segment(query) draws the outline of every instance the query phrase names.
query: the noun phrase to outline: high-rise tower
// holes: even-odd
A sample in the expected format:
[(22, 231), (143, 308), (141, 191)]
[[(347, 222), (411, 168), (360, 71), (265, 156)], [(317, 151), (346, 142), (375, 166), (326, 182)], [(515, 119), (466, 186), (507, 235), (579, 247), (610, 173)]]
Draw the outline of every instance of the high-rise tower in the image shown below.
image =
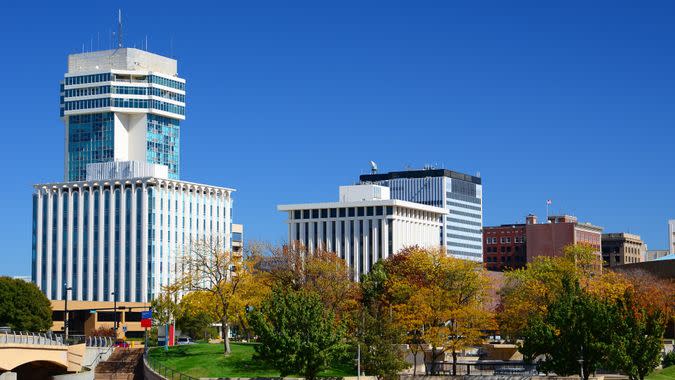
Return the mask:
[(61, 83), (61, 113), (65, 126), (65, 181), (35, 184), (33, 201), (32, 279), (51, 300), (148, 302), (155, 297), (183, 271), (178, 261), (197, 244), (205, 243), (223, 250), (231, 249), (231, 229), (232, 189), (180, 181), (180, 121), (185, 119), (185, 80), (177, 77), (177, 64), (175, 60), (137, 49), (120, 48), (112, 50), (68, 55), (68, 71)]
[(68, 70), (61, 84), (61, 105), (60, 112), (65, 125), (65, 166), (64, 180), (69, 181), (86, 180), (87, 164), (115, 161), (137, 161), (168, 166), (169, 179), (180, 179), (180, 121), (185, 119), (185, 80), (177, 76), (177, 64), (176, 60), (133, 48), (118, 49), (68, 55)]

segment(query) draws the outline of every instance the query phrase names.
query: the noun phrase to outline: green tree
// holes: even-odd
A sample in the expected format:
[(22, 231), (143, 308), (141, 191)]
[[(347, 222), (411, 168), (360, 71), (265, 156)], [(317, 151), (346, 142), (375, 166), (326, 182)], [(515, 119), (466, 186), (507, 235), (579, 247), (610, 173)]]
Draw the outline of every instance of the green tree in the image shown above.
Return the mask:
[(663, 314), (660, 309), (649, 310), (637, 303), (632, 292), (627, 291), (623, 299), (619, 300), (615, 307), (616, 313), (612, 324), (612, 342), (609, 353), (608, 367), (620, 370), (632, 380), (643, 380), (645, 376), (652, 372), (661, 362), (661, 353), (663, 346), (662, 338), (665, 331), (665, 322)]
[(201, 311), (196, 312), (183, 312), (176, 320), (176, 326), (182, 333), (191, 337), (194, 339), (203, 339), (211, 330), (210, 326), (213, 321), (208, 313)]
[(13, 279), (9, 277), (0, 277), (0, 326), (8, 326), (15, 330), (36, 332), (47, 331), (52, 327), (52, 311), (50, 302), (35, 284), (18, 279)]
[(272, 293), (262, 304), (260, 310), (252, 313), (249, 317), (251, 326), (258, 336), (260, 344), (255, 347), (256, 352), (255, 359), (265, 361), (271, 366), (279, 370), (284, 377), (293, 374), (301, 374), (307, 379), (311, 380), (316, 378), (318, 373), (341, 356), (346, 350), (347, 346), (344, 342), (344, 328), (336, 322), (335, 314), (330, 310), (325, 308), (319, 296), (315, 292), (301, 291), (291, 291), (275, 288)]
[(545, 372), (554, 372), (559, 375), (564, 376), (579, 374), (582, 366), (585, 380), (602, 364), (606, 362), (606, 354), (610, 348), (611, 342), (610, 330), (607, 322), (614, 320), (612, 306), (581, 289), (578, 281), (565, 277), (562, 282), (561, 294), (548, 306), (544, 316), (534, 315), (529, 321), (523, 332), (524, 342), (520, 350), (529, 362), (539, 355), (543, 355), (544, 359), (539, 362), (541, 369)]
[(399, 372), (411, 366), (404, 360), (404, 353), (400, 346), (405, 340), (406, 331), (401, 325), (394, 322), (391, 314), (387, 312), (388, 308), (381, 298), (384, 292), (384, 286), (387, 276), (382, 263), (378, 262), (373, 267), (369, 273), (363, 276), (360, 284), (362, 297), (361, 316), (358, 332), (358, 342), (361, 346), (361, 357), (363, 370), (370, 375), (374, 375), (381, 379), (398, 379)]

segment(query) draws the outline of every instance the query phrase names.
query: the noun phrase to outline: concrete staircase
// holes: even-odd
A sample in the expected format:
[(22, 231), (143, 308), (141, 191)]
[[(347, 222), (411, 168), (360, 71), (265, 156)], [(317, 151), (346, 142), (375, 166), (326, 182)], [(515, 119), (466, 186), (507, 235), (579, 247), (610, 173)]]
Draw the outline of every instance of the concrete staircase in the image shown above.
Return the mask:
[(110, 357), (105, 361), (101, 362), (96, 366), (94, 380), (143, 380), (142, 367), (143, 348), (134, 349), (126, 348), (116, 348)]

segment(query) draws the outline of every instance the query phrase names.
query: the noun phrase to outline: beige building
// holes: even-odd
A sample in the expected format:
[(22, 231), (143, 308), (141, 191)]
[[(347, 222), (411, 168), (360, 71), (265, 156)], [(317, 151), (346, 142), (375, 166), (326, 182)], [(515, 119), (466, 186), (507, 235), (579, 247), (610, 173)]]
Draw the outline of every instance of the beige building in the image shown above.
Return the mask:
[[(145, 329), (141, 327), (141, 312), (150, 309), (150, 303), (130, 302), (118, 302), (80, 301), (68, 301), (69, 336), (83, 335), (88, 336), (100, 328), (114, 329), (115, 319), (118, 323), (118, 338), (143, 338)], [(51, 300), (53, 325), (52, 332), (64, 332), (64, 322), (65, 300)]]
[(669, 250), (665, 249), (666, 250), (647, 250), (646, 252), (646, 256), (645, 261), (652, 261), (657, 259), (668, 255), (669, 254)]
[(647, 248), (646, 244), (642, 241), (639, 235), (624, 233), (607, 233), (602, 235), (602, 253), (604, 265), (612, 267), (619, 265), (643, 262), (646, 255)]
[(242, 224), (232, 224), (232, 235), (231, 239), (232, 253), (238, 255), (243, 255), (243, 250), (244, 244), (243, 239), (244, 229)]

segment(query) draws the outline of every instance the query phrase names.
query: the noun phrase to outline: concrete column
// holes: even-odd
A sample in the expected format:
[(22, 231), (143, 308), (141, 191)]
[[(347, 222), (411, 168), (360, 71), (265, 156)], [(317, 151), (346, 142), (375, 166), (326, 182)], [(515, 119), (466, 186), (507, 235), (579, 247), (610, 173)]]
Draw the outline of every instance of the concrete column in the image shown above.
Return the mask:
[(96, 216), (98, 220), (98, 238), (99, 236), (97, 251), (98, 249), (98, 259), (97, 261), (98, 275), (96, 279), (98, 286), (98, 290), (94, 300), (103, 301), (110, 299), (104, 293), (105, 271), (104, 273), (105, 237), (105, 208), (104, 185), (101, 183), (98, 190), (99, 198), (99, 205)]
[(126, 266), (126, 234), (127, 228), (126, 221), (127, 213), (126, 209), (127, 195), (123, 182), (120, 188), (120, 197), (119, 224), (120, 222), (119, 231), (119, 254), (118, 269), (117, 271), (119, 278), (118, 300), (122, 302), (128, 301), (126, 295), (126, 283), (127, 279)]
[(63, 193), (60, 187), (57, 194), (57, 215), (56, 238), (56, 275), (55, 292), (55, 299), (60, 300), (62, 299), (62, 293), (64, 280), (62, 275), (64, 267), (63, 252), (63, 215), (64, 211), (63, 206)]
[(137, 283), (137, 270), (140, 269), (136, 267), (137, 247), (137, 242), (136, 244), (137, 236), (137, 202), (136, 185), (132, 184), (131, 188), (130, 223), (130, 239), (129, 243), (130, 247), (130, 254), (129, 258), (130, 262), (129, 269), (129, 302), (138, 302), (139, 300), (136, 295)]
[(140, 283), (141, 293), (140, 302), (150, 302), (147, 296), (149, 283), (148, 262), (148, 207), (148, 201), (147, 186), (144, 182), (142, 185), (142, 198), (141, 221), (141, 252), (140, 268), (141, 276)]
[(77, 242), (77, 263), (75, 280), (77, 284), (76, 285), (77, 290), (75, 296), (77, 300), (83, 300), (85, 295), (83, 293), (84, 269), (83, 265), (84, 255), (84, 246), (83, 248), (84, 240), (84, 188), (78, 188), (78, 208), (77, 223), (78, 227)]
[[(73, 244), (74, 224), (74, 220), (76, 221), (74, 214), (74, 195), (71, 188), (67, 193), (68, 199), (68, 207), (67, 230), (67, 238), (66, 261), (66, 277), (65, 281), (68, 287), (73, 287), (73, 271), (74, 267), (73, 256)], [(63, 295), (64, 297), (68, 297), (71, 301), (73, 297), (73, 292), (71, 291)], [(79, 213), (79, 203), (78, 205), (78, 215)]]
[(94, 210), (95, 205), (94, 202), (95, 189), (89, 186), (88, 191), (89, 202), (88, 200), (88, 243), (88, 250), (87, 257), (88, 255), (87, 268), (87, 291), (86, 300), (92, 301), (95, 296), (93, 291), (94, 277), (94, 255), (94, 215), (95, 215)]
[[(108, 265), (109, 270), (108, 277), (108, 293), (104, 296), (111, 301), (115, 299), (120, 300), (118, 292), (115, 285), (115, 278), (116, 274), (115, 265), (116, 261), (115, 226), (115, 203), (116, 195), (114, 187), (114, 183), (111, 183), (110, 188), (109, 204), (108, 205), (109, 213), (108, 217), (109, 227), (107, 232), (108, 236), (108, 252), (109, 250)], [(111, 295), (112, 292), (116, 292), (115, 296)]]
[(46, 255), (46, 271), (45, 275), (46, 279), (46, 288), (44, 291), (48, 298), (53, 299), (52, 286), (52, 281), (53, 259), (52, 259), (54, 247), (53, 246), (53, 231), (54, 227), (53, 222), (53, 203), (54, 195), (52, 189), (48, 189), (47, 200), (47, 228), (46, 235), (47, 243), (45, 255)]
[(42, 189), (38, 189), (36, 193), (37, 194), (36, 229), (36, 276), (35, 280), (38, 287), (43, 291), (45, 291), (42, 286), (42, 278), (44, 275), (42, 272), (42, 262), (44, 253), (42, 248), (43, 242), (42, 238), (44, 226), (43, 225), (43, 207), (44, 197)]

